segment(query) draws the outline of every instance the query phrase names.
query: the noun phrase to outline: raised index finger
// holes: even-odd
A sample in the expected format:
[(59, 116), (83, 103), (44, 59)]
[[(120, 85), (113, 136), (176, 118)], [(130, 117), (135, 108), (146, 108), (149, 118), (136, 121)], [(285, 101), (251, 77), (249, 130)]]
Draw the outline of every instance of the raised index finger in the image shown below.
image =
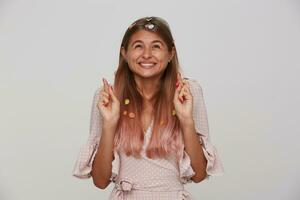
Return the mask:
[(104, 91), (108, 93), (109, 93), (109, 86), (107, 81), (104, 77), (102, 80), (103, 80), (104, 87)]
[(180, 86), (183, 86), (184, 84), (182, 76), (180, 72), (178, 72), (177, 75), (177, 79), (179, 83)]

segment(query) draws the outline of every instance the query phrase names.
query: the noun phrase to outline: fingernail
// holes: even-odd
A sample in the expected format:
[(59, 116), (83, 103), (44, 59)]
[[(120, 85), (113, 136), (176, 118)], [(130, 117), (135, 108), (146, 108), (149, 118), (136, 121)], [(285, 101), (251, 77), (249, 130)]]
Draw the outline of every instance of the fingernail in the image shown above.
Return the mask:
[(103, 80), (106, 85), (108, 82), (104, 77)]

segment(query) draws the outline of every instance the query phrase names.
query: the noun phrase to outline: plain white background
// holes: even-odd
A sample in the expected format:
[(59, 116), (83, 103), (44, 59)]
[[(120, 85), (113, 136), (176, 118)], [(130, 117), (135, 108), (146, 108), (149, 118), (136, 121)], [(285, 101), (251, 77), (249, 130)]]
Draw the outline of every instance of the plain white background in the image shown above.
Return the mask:
[(211, 141), (218, 150), (225, 169), (225, 176), (213, 177), (208, 181), (186, 185), (187, 189), (199, 200), (251, 200), (255, 199), (296, 200), (300, 199), (299, 186), (300, 182), (299, 135), (299, 118), (300, 82), (298, 78), (300, 63), (300, 2), (295, 0), (285, 1), (276, 0), (220, 1), (149, 1), (43, 0), (0, 0), (0, 92), (1, 96), (0, 113), (0, 200), (42, 200), (62, 199), (69, 200), (92, 199), (107, 199), (112, 188), (112, 184), (104, 191), (93, 186), (92, 179), (82, 180), (72, 177), (72, 171), (81, 145), (86, 142), (89, 132), (90, 109), (94, 92), (100, 85), (102, 76), (112, 81), (118, 62), (120, 42), (128, 26), (138, 18), (146, 16), (160, 16), (169, 22), (177, 47), (179, 60), (186, 77), (197, 79), (202, 86), (208, 113)]

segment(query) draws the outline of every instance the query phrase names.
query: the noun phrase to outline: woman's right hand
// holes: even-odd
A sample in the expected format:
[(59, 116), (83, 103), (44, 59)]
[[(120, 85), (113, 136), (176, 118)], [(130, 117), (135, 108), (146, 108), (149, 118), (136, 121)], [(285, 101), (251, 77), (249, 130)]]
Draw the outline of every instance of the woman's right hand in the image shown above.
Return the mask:
[(118, 99), (115, 95), (112, 87), (108, 82), (107, 80), (103, 78), (103, 85), (100, 91), (99, 97), (100, 95), (99, 101), (97, 105), (103, 117), (103, 124), (110, 126), (116, 126), (118, 122), (120, 115), (120, 103)]

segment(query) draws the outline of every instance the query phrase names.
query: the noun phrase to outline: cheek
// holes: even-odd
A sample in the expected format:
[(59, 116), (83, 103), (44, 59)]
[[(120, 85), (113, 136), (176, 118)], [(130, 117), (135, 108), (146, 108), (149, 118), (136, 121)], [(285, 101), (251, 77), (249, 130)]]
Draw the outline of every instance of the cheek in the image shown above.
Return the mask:
[(134, 52), (132, 53), (131, 53), (129, 57), (130, 57), (130, 60), (134, 62), (140, 55), (140, 53), (138, 52)]
[(161, 63), (165, 63), (168, 62), (168, 58), (163, 56), (162, 55), (159, 59), (160, 64)]
[(166, 53), (156, 52), (152, 54), (161, 62), (167, 62), (168, 60), (168, 55)]

